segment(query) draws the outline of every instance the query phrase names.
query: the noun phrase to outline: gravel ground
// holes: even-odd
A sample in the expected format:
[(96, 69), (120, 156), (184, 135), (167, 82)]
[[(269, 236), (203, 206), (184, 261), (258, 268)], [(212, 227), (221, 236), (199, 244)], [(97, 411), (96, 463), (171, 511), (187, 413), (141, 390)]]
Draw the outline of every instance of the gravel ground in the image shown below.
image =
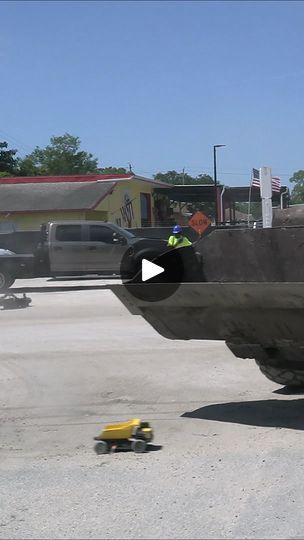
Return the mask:
[[(33, 301), (28, 309), (1, 311), (0, 394), (1, 417), (0, 538), (183, 538), (304, 538), (304, 526), (302, 476), (304, 472), (304, 403), (301, 395), (287, 395), (277, 392), (279, 388), (263, 377), (253, 361), (236, 359), (222, 342), (189, 342), (169, 341), (161, 337), (143, 319), (130, 315), (109, 290), (81, 290), (67, 291), (63, 281), (61, 290), (42, 280), (33, 280), (34, 290), (49, 291), (29, 293)], [(148, 453), (117, 452), (106, 456), (96, 456), (93, 450), (93, 438), (106, 422), (125, 420), (136, 416), (150, 421), (155, 431), (154, 445)], [(100, 280), (81, 283), (101, 285), (108, 282)], [(29, 284), (16, 282), (16, 286), (29, 288)]]

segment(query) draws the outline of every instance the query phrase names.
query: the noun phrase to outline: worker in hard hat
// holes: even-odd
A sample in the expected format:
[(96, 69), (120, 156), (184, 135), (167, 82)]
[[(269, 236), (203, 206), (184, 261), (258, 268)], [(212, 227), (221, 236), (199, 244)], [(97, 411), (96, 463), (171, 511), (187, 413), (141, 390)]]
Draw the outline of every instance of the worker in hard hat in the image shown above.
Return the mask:
[(187, 237), (182, 234), (182, 227), (179, 225), (175, 225), (173, 229), (172, 234), (169, 238), (168, 241), (168, 247), (178, 248), (185, 247), (192, 245), (192, 243)]

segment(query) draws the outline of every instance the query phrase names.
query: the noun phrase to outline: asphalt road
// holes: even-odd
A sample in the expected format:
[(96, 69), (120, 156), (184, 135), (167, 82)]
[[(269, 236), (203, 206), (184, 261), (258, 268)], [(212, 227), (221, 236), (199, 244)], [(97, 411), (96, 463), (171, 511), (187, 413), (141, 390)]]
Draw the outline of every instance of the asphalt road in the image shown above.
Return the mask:
[[(280, 388), (263, 377), (253, 361), (236, 359), (222, 342), (187, 342), (169, 341), (161, 337), (141, 318), (131, 316), (109, 290), (69, 290), (71, 283), (62, 282), (60, 287), (44, 292), (53, 283), (36, 280), (31, 284), (34, 289), (31, 306), (27, 309), (0, 311), (1, 330), (0, 375), (1, 435), (0, 444), (0, 538), (171, 538), (304, 538), (303, 489), (304, 459), (304, 402), (301, 395), (286, 395), (274, 392)], [(127, 420), (133, 417), (150, 421), (155, 431), (154, 447), (147, 453), (118, 452), (98, 457), (93, 450), (93, 438), (106, 422)], [(102, 285), (102, 280), (81, 283), (85, 286)], [(28, 288), (28, 283), (16, 283), (16, 287)]]

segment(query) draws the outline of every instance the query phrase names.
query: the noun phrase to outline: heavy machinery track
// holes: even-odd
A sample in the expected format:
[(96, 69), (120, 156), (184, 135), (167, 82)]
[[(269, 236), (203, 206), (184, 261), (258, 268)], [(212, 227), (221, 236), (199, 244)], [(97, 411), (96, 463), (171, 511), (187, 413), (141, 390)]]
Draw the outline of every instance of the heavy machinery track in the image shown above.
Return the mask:
[(304, 370), (298, 369), (290, 369), (287, 364), (286, 367), (276, 367), (272, 365), (262, 363), (256, 360), (256, 362), (259, 367), (261, 372), (269, 379), (275, 383), (291, 387), (304, 387)]

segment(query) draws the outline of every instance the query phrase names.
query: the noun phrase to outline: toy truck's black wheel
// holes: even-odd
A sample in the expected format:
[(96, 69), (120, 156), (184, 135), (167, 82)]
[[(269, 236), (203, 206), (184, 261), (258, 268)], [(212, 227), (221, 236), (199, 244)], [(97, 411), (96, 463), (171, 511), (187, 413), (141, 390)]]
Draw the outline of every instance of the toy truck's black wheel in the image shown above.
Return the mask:
[(96, 443), (94, 449), (97, 455), (100, 455), (105, 454), (109, 452), (109, 448), (108, 444), (104, 441), (98, 441), (100, 442)]
[(134, 452), (138, 453), (142, 453), (146, 451), (147, 444), (146, 441), (145, 441), (141, 439), (137, 439), (133, 441), (132, 442), (131, 447)]

